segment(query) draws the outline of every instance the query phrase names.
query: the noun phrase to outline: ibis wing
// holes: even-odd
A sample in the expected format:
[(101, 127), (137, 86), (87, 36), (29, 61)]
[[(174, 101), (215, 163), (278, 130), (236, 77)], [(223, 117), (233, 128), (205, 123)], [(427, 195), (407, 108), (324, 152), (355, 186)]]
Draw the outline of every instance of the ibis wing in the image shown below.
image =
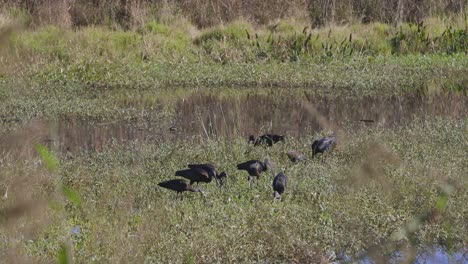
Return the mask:
[(258, 137), (255, 142), (254, 146), (259, 146), (257, 145), (265, 144), (272, 147), (273, 141), (270, 134), (266, 134)]
[(273, 189), (275, 190), (276, 187), (278, 183), (279, 178), (278, 180), (278, 175), (276, 176), (275, 177), (272, 184)]
[(253, 164), (257, 163), (257, 160), (251, 160), (249, 161), (248, 161), (241, 163), (237, 165), (238, 170), (250, 170)]
[(208, 172), (202, 169), (198, 168), (191, 168), (193, 169), (188, 169), (176, 171), (176, 176), (180, 176), (188, 179), (192, 181), (193, 182), (197, 182), (201, 181), (208, 182), (210, 181), (210, 178)]
[(281, 194), (284, 192), (286, 185), (286, 176), (282, 173), (280, 173), (274, 178), (273, 183), (273, 190), (276, 191)]
[(180, 170), (175, 172), (175, 175), (178, 176), (179, 176), (190, 179), (193, 176), (192, 169), (186, 169), (184, 170)]
[(212, 177), (215, 177), (217, 174), (216, 169), (213, 165), (209, 164), (189, 164), (188, 167), (192, 169), (200, 169), (204, 170), (208, 172), (209, 175), (210, 173)]
[(203, 178), (207, 178), (207, 179), (209, 178), (209, 174), (206, 170), (199, 168), (195, 168), (191, 170), (193, 170), (193, 174), (194, 172), (198, 177)]

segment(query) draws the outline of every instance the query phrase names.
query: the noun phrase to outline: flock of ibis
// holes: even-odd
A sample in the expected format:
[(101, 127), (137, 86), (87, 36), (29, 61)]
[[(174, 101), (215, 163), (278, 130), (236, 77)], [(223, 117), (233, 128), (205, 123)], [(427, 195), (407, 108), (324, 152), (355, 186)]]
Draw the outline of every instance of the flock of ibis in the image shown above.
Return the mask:
[[(198, 187), (199, 182), (210, 183), (214, 178), (218, 186), (224, 185), (228, 175), (224, 171), (218, 174), (215, 166), (208, 164), (189, 164), (187, 169), (179, 170), (175, 172), (175, 176), (179, 176), (188, 180), (175, 179), (162, 182), (158, 184), (161, 187), (177, 192), (177, 196), (182, 193), (187, 191), (192, 192), (198, 192), (205, 196), (204, 191)], [(248, 183), (250, 188), (254, 180), (257, 181), (261, 173), (271, 169), (271, 163), (267, 157), (264, 161), (256, 160), (250, 160), (237, 165), (237, 169), (248, 172)], [(324, 152), (330, 149), (336, 142), (336, 135), (334, 132), (332, 135), (314, 141), (312, 145), (312, 157), (314, 158), (318, 153), (322, 153), (322, 162)], [(270, 146), (280, 141), (284, 141), (285, 137), (280, 135), (270, 134), (265, 134), (258, 137), (250, 136), (248, 141), (255, 146), (263, 145)], [(282, 171), (274, 177), (272, 185), (273, 191), (273, 200), (280, 199), (286, 188), (287, 178)], [(307, 156), (297, 151), (290, 151), (286, 154), (292, 162), (299, 162), (306, 159)], [(196, 187), (193, 186), (196, 182)]]

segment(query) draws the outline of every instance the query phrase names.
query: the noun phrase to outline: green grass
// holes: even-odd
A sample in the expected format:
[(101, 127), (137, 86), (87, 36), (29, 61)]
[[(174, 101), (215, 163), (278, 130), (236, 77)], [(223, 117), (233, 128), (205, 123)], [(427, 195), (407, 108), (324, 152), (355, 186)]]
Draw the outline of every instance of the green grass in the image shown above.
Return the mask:
[[(344, 131), (334, 152), (322, 164), (318, 159), (294, 165), (284, 156), (287, 150), (296, 148), (310, 155), (310, 139), (291, 139), (270, 149), (249, 147), (242, 138), (232, 141), (203, 141), (202, 145), (179, 142), (156, 144), (136, 144), (110, 147), (99, 153), (80, 152), (60, 158), (59, 182), (81, 200), (79, 207), (71, 199), (56, 211), (49, 209), (48, 217), (53, 220), (41, 228), (30, 241), (19, 241), (19, 247), (27, 250), (29, 256), (37, 260), (47, 261), (54, 259), (64, 239), (71, 239), (73, 257), (80, 262), (126, 262), (135, 260), (153, 262), (259, 262), (267, 260), (274, 262), (294, 261), (305, 262), (325, 261), (325, 256), (332, 251), (356, 256), (370, 247), (377, 247), (381, 254), (387, 254), (400, 245), (420, 246), (438, 244), (446, 246), (453, 250), (461, 247), (468, 239), (466, 203), (468, 199), (466, 172), (467, 144), (466, 140), (467, 120), (451, 121), (436, 119), (431, 121), (417, 121), (408, 126), (391, 130), (375, 129), (356, 131)], [(175, 193), (157, 187), (158, 182), (174, 178), (174, 171), (191, 162), (211, 162), (229, 174), (228, 186), (220, 189), (213, 183), (203, 186), (208, 195), (205, 200), (197, 193), (186, 193), (184, 200), (175, 200)], [(263, 174), (256, 186), (249, 191), (245, 173), (235, 170), (235, 163), (270, 156), (276, 171), (284, 171), (288, 178), (288, 186), (282, 203), (272, 203), (271, 174)], [(10, 178), (21, 170), (26, 180), (35, 182), (34, 171), (41, 171), (41, 164), (5, 162), (2, 169)], [(438, 208), (441, 218), (424, 218), (434, 208)], [(78, 225), (82, 233), (69, 236), (69, 230)], [(440, 195), (445, 185), (453, 189), (445, 196)], [(416, 229), (408, 227), (416, 219), (420, 219)], [(10, 202), (15, 201), (20, 194), (13, 191)], [(8, 240), (2, 237), (0, 244), (8, 248)], [(53, 216), (64, 213), (64, 220)], [(0, 233), (6, 232), (0, 226)]]

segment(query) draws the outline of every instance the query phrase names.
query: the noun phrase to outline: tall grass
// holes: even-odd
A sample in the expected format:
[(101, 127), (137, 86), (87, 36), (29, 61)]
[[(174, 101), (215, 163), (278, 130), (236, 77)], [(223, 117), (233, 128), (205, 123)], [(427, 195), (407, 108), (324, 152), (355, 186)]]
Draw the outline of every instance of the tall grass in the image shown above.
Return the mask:
[(407, 23), (396, 26), (378, 23), (358, 24), (339, 26), (335, 25), (320, 29), (314, 29), (298, 20), (282, 20), (271, 26), (256, 26), (244, 20), (240, 20), (227, 24), (199, 31), (187, 21), (182, 19), (172, 25), (151, 20), (134, 31), (116, 31), (101, 27), (86, 27), (73, 31), (53, 26), (41, 27), (35, 30), (14, 30), (2, 37), (5, 48), (0, 51), (5, 62), (3, 66), (13, 68), (5, 72), (27, 73), (29, 69), (34, 72), (42, 71), (48, 67), (66, 67), (73, 65), (80, 67), (96, 64), (138, 64), (150, 62), (164, 62), (181, 64), (190, 63), (219, 63), (223, 64), (244, 63), (297, 62), (303, 61), (318, 63), (340, 60), (364, 59), (392, 55), (427, 54), (449, 55), (454, 54), (466, 54), (468, 48), (466, 43), (467, 27), (466, 20), (448, 20), (429, 18), (427, 24), (423, 21), (416, 24)]

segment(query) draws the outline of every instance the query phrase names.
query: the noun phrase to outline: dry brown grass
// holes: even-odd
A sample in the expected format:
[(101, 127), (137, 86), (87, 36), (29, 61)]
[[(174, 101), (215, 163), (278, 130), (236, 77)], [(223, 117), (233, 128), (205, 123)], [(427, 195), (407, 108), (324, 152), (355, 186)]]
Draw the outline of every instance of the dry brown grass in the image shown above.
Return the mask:
[(8, 158), (12, 158), (16, 160), (22, 160), (31, 158), (36, 156), (34, 149), (35, 145), (40, 143), (44, 144), (50, 141), (48, 137), (49, 133), (48, 123), (41, 120), (37, 120), (25, 126), (25, 130), (19, 131), (21, 132), (16, 131), (5, 134), (4, 133), (0, 139), (0, 144), (2, 147), (0, 150), (1, 159), (0, 157), (0, 164)]
[(7, 16), (0, 13), (0, 76), (15, 73), (15, 66), (10, 62), (16, 61), (15, 55), (11, 53), (11, 51), (9, 48), (12, 34), (21, 30), (21, 26), (13, 21)]
[(0, 4), (5, 13), (12, 13), (12, 10), (23, 10), (29, 17), (29, 24), (34, 26), (48, 24), (52, 24), (62, 27), (77, 27), (91, 25), (106, 25), (115, 28), (134, 29), (143, 25), (149, 20), (165, 20), (169, 17), (187, 16), (195, 26), (202, 28), (223, 24), (242, 18), (258, 25), (268, 24), (278, 19), (293, 18), (300, 20), (309, 20), (308, 24), (315, 26), (322, 26), (329, 23), (338, 24), (344, 24), (358, 21), (369, 22), (381, 22), (388, 23), (408, 21), (418, 21), (428, 16), (457, 13), (464, 14), (467, 5), (465, 0), (395, 0), (387, 1), (365, 0), (298, 0), (288, 1), (274, 0), (262, 1), (254, 0), (250, 1), (232, 0), (183, 0), (171, 1), (123, 0), (88, 1), (84, 0), (28, 0), (24, 1), (12, 0), (2, 0)]
[(183, 13), (187, 15), (197, 26), (202, 27), (212, 26), (229, 22), (242, 17), (255, 24), (267, 24), (277, 19), (284, 18), (294, 17), (299, 19), (303, 18), (307, 18), (307, 1), (302, 0), (286, 1), (277, 0), (263, 1), (243, 1), (237, 0), (233, 1), (219, 0), (202, 1), (192, 0), (180, 0), (179, 4)]

